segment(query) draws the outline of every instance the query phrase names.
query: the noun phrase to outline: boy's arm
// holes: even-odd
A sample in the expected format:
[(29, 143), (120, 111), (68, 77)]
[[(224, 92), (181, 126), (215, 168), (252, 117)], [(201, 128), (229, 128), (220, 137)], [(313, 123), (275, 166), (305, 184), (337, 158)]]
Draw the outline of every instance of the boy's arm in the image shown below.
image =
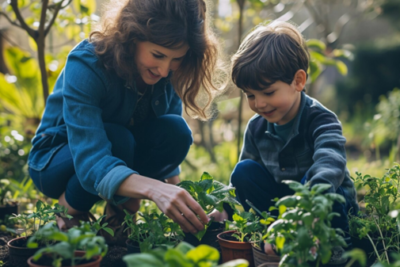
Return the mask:
[(342, 183), (345, 176), (346, 165), (345, 138), (342, 134), (342, 128), (340, 123), (335, 115), (331, 113), (321, 113), (313, 119), (310, 125), (310, 132), (314, 145), (314, 153), (313, 158), (314, 162), (307, 173), (307, 180), (311, 182), (311, 186), (321, 183), (327, 183), (333, 185), (327, 192), (335, 192)]
[(246, 159), (250, 159), (259, 162), (260, 158), (261, 158), (252, 133), (250, 127), (252, 120), (250, 120), (245, 131), (244, 136), (244, 140), (243, 145), (239, 159), (239, 161), (245, 160)]

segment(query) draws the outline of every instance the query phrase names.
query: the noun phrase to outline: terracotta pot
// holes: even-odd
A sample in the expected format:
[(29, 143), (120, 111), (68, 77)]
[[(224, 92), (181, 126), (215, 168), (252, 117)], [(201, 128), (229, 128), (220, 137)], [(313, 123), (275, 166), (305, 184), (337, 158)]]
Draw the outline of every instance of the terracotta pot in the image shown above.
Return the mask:
[(4, 206), (0, 206), (0, 220), (2, 220), (4, 219), (6, 215), (12, 215), (13, 213), (18, 214), (18, 204), (10, 205), (8, 204)]
[(254, 262), (251, 243), (247, 242), (243, 242), (235, 241), (235, 238), (231, 235), (236, 231), (226, 231), (217, 235), (218, 240), (220, 245), (222, 257), (222, 262), (224, 263), (236, 259), (246, 259), (249, 263), (249, 267), (255, 267)]
[[(93, 261), (87, 263), (74, 265), (76, 266), (74, 267), (100, 267), (100, 263), (102, 259), (102, 258), (100, 255), (92, 257)], [(53, 267), (49, 265), (40, 265), (37, 263), (33, 261), (33, 257), (30, 257), (28, 260), (28, 265), (31, 267)], [(80, 257), (84, 255), (86, 253), (82, 251), (75, 251), (75, 256), (79, 256)], [(69, 266), (61, 265), (64, 267), (71, 267)]]
[[(29, 258), (35, 254), (35, 252), (39, 250), (41, 248), (27, 248), (26, 246), (26, 242), (29, 237), (17, 237), (19, 238), (10, 239), (12, 240), (8, 241), (7, 245), (9, 249), (9, 255), (10, 261), (21, 262), (26, 262)], [(25, 243), (24, 247), (23, 245), (22, 247), (20, 243)]]
[[(254, 262), (254, 263), (256, 267), (263, 266), (270, 266), (268, 265), (263, 265), (267, 263), (270, 264), (279, 264), (280, 260), (280, 256), (273, 255), (269, 255), (265, 254), (265, 252), (253, 246), (252, 247)], [(270, 265), (273, 266), (279, 266), (277, 265)]]

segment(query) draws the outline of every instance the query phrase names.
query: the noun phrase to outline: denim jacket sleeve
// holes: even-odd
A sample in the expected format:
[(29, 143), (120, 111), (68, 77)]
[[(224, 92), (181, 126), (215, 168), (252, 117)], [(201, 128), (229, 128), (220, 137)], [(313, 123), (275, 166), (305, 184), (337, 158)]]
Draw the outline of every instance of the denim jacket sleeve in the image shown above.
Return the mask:
[(311, 182), (311, 185), (322, 183), (332, 184), (332, 187), (327, 191), (331, 192), (335, 192), (342, 183), (345, 177), (346, 169), (346, 159), (345, 144), (346, 140), (342, 133), (342, 128), (337, 116), (330, 112), (319, 113), (315, 118), (313, 118), (310, 124), (310, 132), (314, 145), (313, 164), (307, 173), (307, 180)]
[(65, 71), (63, 96), (64, 98), (63, 113), (68, 135), (68, 140), (77, 175), (84, 189), (91, 193), (106, 199), (112, 199), (119, 185), (131, 174), (137, 173), (126, 166), (123, 161), (113, 156), (111, 152), (111, 144), (108, 139), (103, 126), (102, 117), (101, 100), (106, 94), (108, 84), (105, 73), (97, 66), (98, 62), (96, 57), (92, 51), (81, 49), (70, 54), (67, 60)]

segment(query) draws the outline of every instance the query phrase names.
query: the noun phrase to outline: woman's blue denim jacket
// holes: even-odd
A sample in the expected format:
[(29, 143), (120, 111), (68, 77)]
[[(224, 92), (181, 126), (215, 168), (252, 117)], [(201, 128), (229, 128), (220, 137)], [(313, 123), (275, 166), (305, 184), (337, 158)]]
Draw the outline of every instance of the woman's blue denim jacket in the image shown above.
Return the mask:
[[(53, 93), (49, 96), (44, 114), (35, 136), (32, 141), (32, 148), (28, 160), (29, 167), (37, 171), (44, 170), (54, 155), (59, 149), (68, 144), (72, 155), (77, 176), (85, 190), (108, 200), (113, 200), (114, 194), (121, 184), (128, 176), (137, 172), (127, 167), (125, 163), (111, 154), (111, 146), (103, 127), (103, 123), (112, 123), (128, 127), (138, 96), (136, 89), (132, 89), (126, 85), (125, 81), (112, 72), (106, 70), (100, 63), (95, 53), (93, 44), (85, 40), (79, 44), (70, 52), (64, 69), (59, 76), (54, 88)], [(163, 79), (155, 85), (151, 102), (152, 109), (157, 117), (166, 114), (182, 115), (182, 102), (167, 79)], [(178, 175), (180, 171), (178, 167), (169, 176)]]
[(345, 138), (342, 134), (342, 129), (341, 124), (336, 115), (332, 112), (324, 107), (321, 103), (301, 92), (301, 102), (298, 114), (294, 119), (292, 131), (286, 143), (275, 133), (274, 126), (261, 116), (257, 114), (249, 121), (245, 134), (245, 138), (240, 158), (240, 160), (250, 159), (256, 161), (267, 169), (273, 176), (278, 183), (284, 180), (294, 180), (301, 182), (304, 176), (312, 185), (320, 183), (325, 183), (333, 185), (328, 192), (336, 192), (340, 185), (344, 192), (346, 199), (353, 208), (353, 212), (357, 213), (358, 207), (355, 188), (346, 165)]

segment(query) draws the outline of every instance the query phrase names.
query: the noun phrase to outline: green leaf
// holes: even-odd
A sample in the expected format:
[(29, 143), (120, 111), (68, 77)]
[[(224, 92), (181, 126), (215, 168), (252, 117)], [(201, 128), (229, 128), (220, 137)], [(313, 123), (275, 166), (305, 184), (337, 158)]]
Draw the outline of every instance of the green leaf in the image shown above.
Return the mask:
[(123, 259), (127, 265), (129, 267), (135, 267), (139, 266), (142, 267), (163, 267), (165, 266), (162, 261), (156, 258), (157, 257), (148, 253), (141, 253), (139, 254), (132, 254), (124, 256)]
[(283, 236), (277, 236), (275, 240), (276, 245), (277, 249), (282, 250), (284, 246), (285, 242), (285, 237)]
[(322, 41), (315, 39), (310, 39), (306, 41), (306, 43), (308, 47), (308, 48), (312, 49), (316, 49), (320, 51), (324, 51), (326, 50), (326, 46)]
[(341, 61), (337, 60), (336, 63), (336, 67), (340, 74), (344, 75), (343, 76), (347, 75), (348, 71), (348, 69), (346, 65), (346, 64)]
[(343, 257), (347, 258), (351, 258), (355, 260), (362, 266), (366, 266), (367, 260), (366, 253), (362, 250), (358, 248), (351, 249), (353, 250), (344, 253)]
[(243, 259), (238, 259), (230, 261), (218, 266), (219, 267), (248, 267), (249, 265), (248, 261)]
[(187, 258), (191, 260), (195, 263), (198, 263), (202, 261), (214, 261), (216, 264), (218, 261), (220, 256), (218, 250), (210, 246), (206, 245), (199, 245), (199, 246), (191, 250), (186, 254)]
[(177, 266), (188, 267), (192, 267), (193, 265), (187, 257), (179, 251), (177, 250), (171, 249), (166, 251), (164, 258), (165, 260), (169, 265), (170, 266)]

